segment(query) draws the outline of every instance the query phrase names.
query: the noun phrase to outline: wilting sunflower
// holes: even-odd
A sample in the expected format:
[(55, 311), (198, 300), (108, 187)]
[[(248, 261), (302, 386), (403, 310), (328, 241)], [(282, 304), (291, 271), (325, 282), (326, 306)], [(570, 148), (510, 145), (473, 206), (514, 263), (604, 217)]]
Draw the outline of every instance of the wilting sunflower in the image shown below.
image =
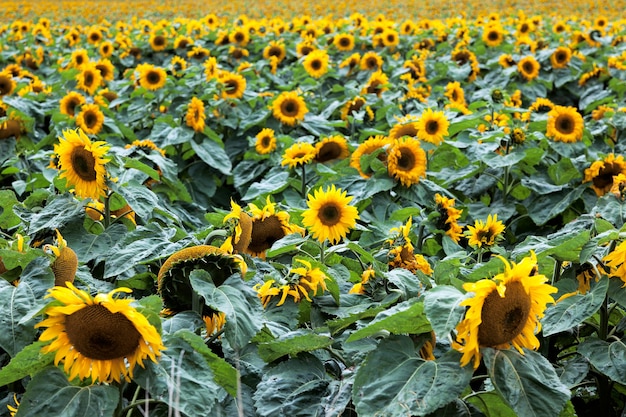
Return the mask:
[(420, 254), (415, 254), (413, 245), (409, 235), (412, 225), (412, 218), (409, 218), (405, 224), (399, 227), (393, 228), (390, 231), (392, 238), (386, 241), (391, 247), (388, 254), (388, 264), (390, 269), (403, 268), (413, 272), (419, 270), (428, 275), (432, 274), (433, 270), (427, 260)]
[(369, 287), (374, 280), (376, 273), (374, 269), (370, 267), (370, 268), (364, 270), (361, 275), (361, 281), (353, 285), (351, 289), (349, 290), (349, 294), (361, 294), (363, 295), (368, 293)]
[(103, 78), (95, 63), (91, 62), (87, 62), (80, 67), (80, 72), (76, 75), (76, 79), (77, 83), (76, 87), (86, 92), (92, 96), (97, 89), (102, 83)]
[(454, 242), (458, 243), (463, 235), (462, 228), (457, 224), (463, 211), (455, 208), (455, 199), (448, 198), (438, 193), (435, 196), (436, 209), (439, 214), (439, 218), (436, 226), (438, 229), (445, 230), (446, 235), (450, 237)]
[(69, 188), (74, 190), (75, 194), (80, 198), (91, 198), (97, 201), (105, 195), (106, 185), (106, 164), (110, 160), (104, 157), (109, 148), (104, 141), (92, 142), (79, 127), (75, 130), (65, 130), (59, 140), (59, 144), (54, 145), (54, 151), (58, 158), (58, 166), (60, 170), (60, 178), (66, 178)]
[(347, 141), (345, 137), (338, 135), (326, 137), (315, 144), (315, 156), (314, 160), (317, 162), (323, 163), (328, 161), (347, 158), (350, 154)]
[[(189, 279), (190, 273), (195, 270), (203, 270), (209, 273), (211, 282), (216, 286), (222, 285), (229, 277), (238, 272), (244, 275), (248, 268), (241, 255), (231, 254), (220, 248), (208, 245), (199, 245), (182, 249), (170, 255), (160, 268), (157, 278), (157, 292), (163, 298), (164, 306), (175, 313), (194, 309), (194, 305), (195, 294)], [(205, 305), (200, 305), (195, 307), (201, 307), (202, 315), (207, 315), (213, 310)]]
[(603, 262), (606, 266), (609, 271), (609, 276), (613, 277), (617, 277), (621, 279), (625, 284), (621, 287), (626, 287), (626, 241), (623, 241), (612, 251), (603, 258)]
[(220, 248), (230, 253), (244, 253), (247, 249), (251, 241), (252, 231), (252, 219), (238, 204), (231, 200), (231, 212), (223, 218), (223, 223), (231, 226), (232, 230), (231, 235), (228, 236)]
[(572, 54), (571, 49), (565, 46), (557, 47), (550, 57), (550, 61), (554, 69), (566, 68), (571, 58)]
[(321, 189), (315, 190), (313, 195), (309, 194), (307, 201), (308, 209), (302, 213), (302, 219), (303, 225), (307, 227), (312, 234), (314, 238), (321, 242), (328, 240), (334, 244), (347, 235), (350, 230), (356, 226), (356, 220), (359, 219), (357, 208), (349, 204), (353, 197), (347, 196), (347, 192), (337, 189), (334, 184), (325, 190)]
[(304, 235), (304, 229), (298, 225), (290, 223), (290, 214), (284, 211), (277, 210), (276, 203), (272, 203), (268, 195), (264, 208), (260, 208), (251, 202), (248, 206), (251, 214), (252, 224), (250, 243), (246, 247), (245, 252), (256, 257), (265, 258), (266, 251), (278, 240), (290, 234), (297, 233)]
[(253, 287), (265, 308), (273, 298), (281, 297), (276, 306), (282, 306), (290, 295), (296, 303), (304, 299), (311, 301), (310, 296), (321, 295), (327, 288), (325, 281), (329, 278), (318, 268), (313, 268), (310, 262), (300, 259), (295, 260), (304, 266), (291, 268), (288, 276), (283, 279), (279, 282), (273, 279), (268, 280), (263, 283), (258, 283)]
[(272, 152), (276, 149), (277, 145), (275, 134), (274, 130), (269, 128), (263, 128), (256, 136), (255, 149), (258, 153), (263, 155), (268, 154)]
[(281, 164), (282, 166), (287, 165), (292, 169), (309, 163), (315, 158), (316, 154), (316, 150), (314, 146), (307, 142), (297, 142), (285, 150), (282, 159)]
[(525, 80), (530, 81), (538, 77), (540, 68), (540, 64), (539, 63), (534, 56), (530, 55), (524, 57), (518, 62), (517, 67), (519, 73)]
[(353, 50), (355, 45), (354, 35), (347, 33), (342, 33), (336, 35), (333, 40), (333, 43), (339, 51), (347, 52)]
[(0, 97), (6, 96), (11, 94), (15, 90), (16, 84), (11, 75), (8, 71), (2, 71), (0, 74)]
[(460, 365), (465, 366), (473, 360), (474, 369), (478, 367), (482, 356), (480, 347), (490, 347), (498, 349), (508, 349), (511, 345), (523, 354), (522, 347), (535, 350), (539, 347), (539, 341), (534, 334), (541, 329), (540, 317), (542, 319), (547, 303), (555, 303), (551, 294), (557, 292), (556, 288), (546, 283), (547, 277), (537, 273), (537, 260), (533, 252), (525, 258), (519, 264), (511, 263), (499, 256), (505, 266), (505, 271), (497, 275), (492, 279), (483, 279), (474, 283), (466, 283), (462, 286), (466, 291), (474, 293), (472, 297), (462, 301), (460, 305), (469, 307), (465, 313), (465, 317), (457, 326), (457, 337), (451, 346), (463, 354)]
[(364, 70), (375, 71), (381, 70), (383, 65), (383, 58), (377, 53), (373, 51), (369, 51), (364, 54), (361, 58), (360, 63), (360, 68)]
[(97, 135), (101, 130), (103, 126), (104, 122), (104, 115), (97, 104), (85, 104), (81, 106), (81, 110), (76, 117), (76, 125), (83, 130), (87, 134)]
[(583, 135), (584, 121), (582, 117), (574, 107), (568, 106), (563, 106), (555, 105), (553, 109), (548, 113), (547, 128), (546, 135), (556, 141), (560, 141), (568, 143), (572, 143), (581, 140)]
[(268, 60), (272, 57), (276, 57), (278, 64), (286, 57), (286, 52), (283, 40), (279, 39), (278, 41), (273, 41), (275, 40), (270, 41), (268, 45), (264, 48), (263, 53), (263, 57)]
[(481, 220), (476, 220), (474, 226), (468, 225), (465, 234), (467, 236), (469, 245), (474, 248), (488, 248), (494, 245), (498, 240), (502, 238), (502, 233), (505, 229), (504, 225), (501, 221), (497, 220), (497, 214), (493, 215), (490, 214), (485, 222)]
[(369, 155), (375, 152), (378, 152), (378, 159), (385, 164), (387, 163), (387, 154), (386, 149), (393, 142), (389, 137), (378, 135), (369, 138), (359, 145), (355, 151), (351, 154), (350, 166), (358, 170), (362, 177), (369, 178), (371, 174), (365, 171), (361, 163), (361, 158), (365, 155)]
[(418, 183), (421, 178), (426, 176), (426, 155), (424, 151), (420, 146), (419, 140), (408, 137), (394, 140), (389, 149), (387, 157), (387, 166), (389, 175), (399, 181), (407, 188), (414, 184)]
[(139, 82), (140, 86), (149, 90), (155, 91), (161, 88), (166, 84), (167, 74), (165, 70), (159, 67), (155, 67), (154, 65), (150, 64), (141, 64), (137, 66), (136, 70), (139, 74)]
[(443, 141), (444, 136), (448, 136), (448, 131), (449, 123), (442, 111), (435, 112), (430, 108), (423, 112), (417, 123), (418, 131), (417, 135), (419, 139), (438, 145)]
[(56, 258), (50, 265), (55, 277), (55, 286), (67, 286), (66, 282), (73, 283), (78, 266), (78, 259), (74, 250), (67, 246), (67, 243), (57, 228), (56, 233), (56, 245), (47, 245), (43, 248), (52, 252)]
[(311, 77), (315, 78), (319, 78), (328, 72), (329, 58), (328, 53), (323, 49), (317, 49), (307, 54), (303, 61), (303, 65), (305, 70)]
[(186, 115), (185, 117), (186, 125), (192, 128), (195, 132), (200, 132), (204, 131), (205, 127), (205, 121), (206, 117), (204, 104), (201, 100), (196, 97), (193, 97), (188, 105)]
[(106, 294), (98, 294), (94, 297), (68, 282), (67, 287), (53, 287), (47, 296), (55, 300), (43, 311), (48, 317), (34, 327), (45, 329), (38, 340), (51, 343), (42, 348), (43, 353), (55, 353), (55, 366), (62, 362), (70, 381), (77, 377), (82, 380), (89, 378), (94, 382), (130, 381), (136, 365), (144, 366), (143, 362), (149, 357), (154, 363), (165, 348), (155, 327), (130, 304), (135, 300), (114, 298), (115, 294), (133, 292), (127, 288), (118, 288)]
[(70, 91), (60, 100), (60, 112), (70, 116), (74, 116), (76, 111), (76, 107), (83, 105), (86, 101), (85, 97), (78, 92)]
[(218, 75), (218, 81), (223, 87), (222, 94), (222, 98), (229, 99), (240, 99), (243, 95), (245, 91), (247, 85), (246, 80), (243, 76), (239, 74), (226, 71), (220, 71)]
[(306, 104), (303, 98), (299, 96), (297, 92), (292, 91), (290, 92), (282, 92), (274, 101), (271, 106), (273, 115), (280, 122), (289, 126), (294, 126), (300, 121), (304, 120), (304, 116), (308, 111)]
[(592, 182), (591, 187), (599, 197), (604, 195), (610, 191), (613, 185), (613, 177), (622, 174), (626, 175), (626, 162), (622, 155), (615, 156), (615, 154), (611, 153), (602, 160), (593, 162), (591, 166), (585, 170), (583, 183), (588, 182)]

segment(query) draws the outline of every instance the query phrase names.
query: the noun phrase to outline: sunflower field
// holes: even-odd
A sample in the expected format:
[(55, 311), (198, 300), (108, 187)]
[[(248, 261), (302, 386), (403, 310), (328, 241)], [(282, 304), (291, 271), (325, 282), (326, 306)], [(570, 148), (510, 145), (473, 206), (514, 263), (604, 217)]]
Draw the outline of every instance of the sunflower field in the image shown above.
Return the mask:
[(626, 416), (626, 50), (626, 2), (575, 2), (456, 1), (228, 2), (188, 0), (164, 1), (2, 1), (0, 28), (0, 376), (0, 415), (18, 417), (395, 416), (490, 417)]

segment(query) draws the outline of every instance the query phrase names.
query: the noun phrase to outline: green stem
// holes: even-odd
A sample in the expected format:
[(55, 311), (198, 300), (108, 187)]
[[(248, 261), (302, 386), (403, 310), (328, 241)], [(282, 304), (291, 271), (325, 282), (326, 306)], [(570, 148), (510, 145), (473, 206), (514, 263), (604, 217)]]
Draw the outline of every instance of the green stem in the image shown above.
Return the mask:
[[(131, 404), (134, 404), (137, 400), (139, 393), (141, 389), (141, 386), (138, 385), (135, 391), (131, 400)], [(131, 417), (132, 413), (132, 409), (133, 408), (129, 409), (126, 415), (126, 417)]]
[(320, 245), (320, 263), (324, 264), (325, 262), (325, 247), (326, 241), (322, 241)]
[(118, 415), (122, 415), (126, 412), (128, 416), (132, 411), (132, 409), (145, 404), (166, 404), (164, 401), (156, 399), (148, 398), (149, 399), (144, 399), (135, 401), (130, 404), (122, 409), (120, 414), (115, 414)]
[(557, 282), (559, 281), (561, 273), (561, 262), (557, 261), (555, 261), (555, 263), (553, 275), (551, 285), (553, 285)]
[(301, 178), (302, 182), (301, 187), (301, 192), (302, 198), (306, 200), (306, 164), (302, 164), (302, 173)]
[(104, 198), (104, 209), (103, 224), (106, 230), (110, 226), (111, 222), (111, 221), (110, 198), (113, 193), (114, 192), (107, 192), (106, 196)]

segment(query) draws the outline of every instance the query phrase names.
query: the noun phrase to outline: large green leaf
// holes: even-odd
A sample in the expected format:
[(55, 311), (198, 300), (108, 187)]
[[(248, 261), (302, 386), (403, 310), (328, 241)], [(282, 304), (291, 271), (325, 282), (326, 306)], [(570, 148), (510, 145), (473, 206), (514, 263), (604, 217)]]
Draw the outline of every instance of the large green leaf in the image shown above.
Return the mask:
[(262, 379), (259, 383), (253, 397), (258, 415), (265, 417), (284, 416), (319, 416), (323, 405), (322, 401), (326, 393), (330, 379), (327, 375), (324, 366), (319, 359), (309, 354), (303, 353), (297, 357), (281, 363), (263, 373)]
[(610, 277), (609, 280), (609, 284), (608, 295), (619, 304), (626, 309), (626, 290), (624, 287), (625, 283), (620, 278), (616, 277)]
[(532, 220), (538, 225), (543, 225), (553, 218), (564, 212), (569, 207), (582, 195), (586, 188), (586, 186), (579, 186), (573, 189), (565, 189), (561, 191), (540, 196), (533, 201), (527, 204), (529, 211), (528, 213)]
[(262, 327), (262, 308), (257, 296), (249, 286), (245, 285), (240, 276), (236, 275), (226, 280), (224, 284), (216, 287), (212, 281), (207, 271), (197, 269), (191, 272), (189, 279), (193, 288), (204, 300), (206, 304), (212, 308), (225, 314), (226, 322), (224, 329), (224, 335), (233, 347), (244, 347), (249, 341)]
[(3, 386), (26, 377), (34, 374), (43, 369), (52, 363), (55, 355), (54, 352), (43, 354), (40, 349), (49, 343), (46, 342), (35, 342), (24, 348), (15, 355), (7, 365), (0, 369), (0, 386)]
[(113, 417), (119, 400), (119, 390), (115, 387), (107, 385), (74, 386), (69, 383), (66, 375), (56, 367), (49, 367), (34, 376), (28, 385), (25, 393), (21, 400), (17, 415), (19, 417), (37, 417), (44, 416), (67, 417)]
[(460, 306), (459, 303), (467, 296), (453, 286), (437, 286), (426, 292), (424, 298), (424, 311), (438, 339), (446, 338), (461, 320), (465, 311), (465, 307)]
[(591, 290), (585, 294), (577, 294), (566, 298), (555, 304), (551, 305), (546, 309), (544, 318), (541, 320), (544, 336), (552, 335), (572, 328), (591, 316), (599, 309), (603, 302), (607, 293), (609, 283), (609, 279), (602, 279), (592, 286)]
[(149, 219), (154, 209), (158, 205), (159, 200), (155, 193), (146, 187), (135, 182), (130, 182), (119, 188), (118, 192), (123, 196), (128, 204), (136, 214), (139, 217), (143, 219)]
[(484, 413), (488, 417), (517, 417), (517, 415), (497, 392), (492, 391), (488, 392), (482, 392), (472, 396), (466, 401), (474, 405)]
[(95, 234), (87, 233), (81, 223), (73, 223), (63, 230), (63, 236), (69, 247), (73, 249), (80, 263), (86, 263), (92, 260), (105, 258), (107, 253), (121, 241), (122, 241), (128, 232), (128, 229), (122, 224), (114, 224), (110, 226), (100, 234)]
[(13, 207), (19, 204), (14, 192), (11, 190), (0, 190), (0, 228), (5, 229), (11, 229), (16, 226), (20, 224), (21, 220), (18, 216), (14, 214)]
[(622, 340), (617, 340), (610, 343), (596, 338), (589, 338), (580, 344), (577, 349), (580, 354), (587, 358), (592, 365), (598, 370), (613, 380), (621, 384), (626, 384), (626, 343)]
[(482, 353), (487, 370), (493, 384), (498, 392), (502, 397), (520, 417), (551, 417), (559, 415), (565, 404), (569, 399), (571, 394), (568, 388), (562, 383), (550, 362), (540, 354), (534, 351), (524, 350), (524, 356), (515, 350), (501, 350), (489, 348), (483, 348)]
[(223, 148), (216, 142), (208, 139), (198, 143), (193, 140), (188, 142), (199, 157), (203, 161), (208, 165), (226, 175), (230, 175), (232, 168), (231, 162)]
[(72, 196), (66, 193), (52, 198), (42, 209), (36, 212), (28, 212), (20, 210), (20, 215), (25, 221), (29, 223), (28, 230), (29, 234), (33, 235), (40, 231), (52, 231), (63, 226), (81, 216), (84, 216), (84, 203), (78, 200)]
[(363, 365), (358, 369), (353, 388), (353, 399), (358, 415), (362, 417), (375, 416), (404, 416), (408, 415), (423, 416), (436, 410), (455, 400), (469, 384), (473, 371), (470, 367), (461, 367), (459, 363), (460, 357), (459, 352), (451, 351), (434, 361), (427, 361), (420, 358), (411, 338), (404, 336), (393, 336), (383, 340), (375, 350), (369, 353)]
[(352, 313), (347, 317), (342, 317), (325, 322), (331, 331), (331, 334), (334, 335), (344, 330), (350, 326), (358, 321), (363, 319), (375, 317), (379, 313), (385, 310), (386, 306), (375, 306), (359, 312), (357, 313)]
[(414, 299), (406, 301), (379, 313), (367, 326), (352, 333), (346, 342), (354, 341), (371, 336), (383, 330), (387, 331), (393, 334), (418, 334), (427, 332), (431, 330), (431, 326), (424, 312), (424, 303)]
[(242, 198), (245, 201), (250, 201), (262, 195), (275, 193), (281, 191), (287, 187), (289, 178), (289, 171), (284, 171), (273, 175), (267, 175), (263, 180), (253, 183)]
[(307, 329), (304, 329), (286, 333), (282, 335), (278, 338), (264, 343), (259, 344), (259, 354), (262, 359), (269, 363), (285, 355), (294, 355), (301, 352), (307, 352), (327, 347), (333, 344), (334, 340), (328, 336), (319, 334)]

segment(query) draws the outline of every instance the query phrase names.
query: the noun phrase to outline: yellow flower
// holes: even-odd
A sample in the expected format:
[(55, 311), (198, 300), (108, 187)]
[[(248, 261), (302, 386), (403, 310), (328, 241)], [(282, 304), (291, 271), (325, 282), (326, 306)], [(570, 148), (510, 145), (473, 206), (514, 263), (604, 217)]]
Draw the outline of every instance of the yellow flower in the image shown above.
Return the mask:
[(460, 305), (469, 307), (465, 313), (465, 317), (457, 326), (457, 337), (451, 346), (463, 354), (460, 365), (465, 366), (473, 360), (473, 367), (477, 369), (482, 356), (480, 347), (490, 347), (498, 349), (508, 349), (511, 345), (523, 354), (522, 347), (535, 350), (540, 346), (535, 334), (542, 329), (539, 319), (543, 317), (546, 305), (555, 301), (550, 294), (557, 292), (556, 288), (547, 284), (548, 278), (537, 273), (537, 259), (532, 251), (530, 256), (523, 259), (519, 264), (511, 263), (499, 256), (505, 266), (505, 271), (497, 275), (492, 279), (483, 279), (474, 283), (464, 283), (463, 288), (475, 295), (463, 301)]
[(523, 58), (518, 62), (517, 67), (518, 71), (522, 77), (528, 81), (532, 80), (538, 77), (540, 68), (540, 64), (535, 58), (535, 57), (531, 55)]
[(139, 73), (139, 82), (140, 86), (148, 90), (154, 91), (160, 89), (166, 84), (167, 74), (165, 70), (159, 67), (155, 67), (154, 65), (150, 64), (139, 64), (136, 69)]
[(484, 29), (482, 35), (482, 39), (485, 44), (490, 47), (496, 47), (500, 45), (503, 41), (506, 33), (503, 29), (499, 24), (491, 24)]
[(96, 135), (100, 132), (104, 124), (104, 115), (100, 108), (97, 104), (83, 104), (80, 113), (76, 117), (76, 125), (81, 129), (87, 134)]
[(626, 287), (626, 241), (623, 241), (611, 252), (604, 257), (603, 261), (609, 271), (609, 276), (613, 277), (617, 277), (621, 279), (625, 284), (621, 287)]
[(613, 185), (613, 178), (620, 174), (626, 175), (626, 162), (622, 155), (615, 156), (612, 152), (602, 160), (593, 162), (591, 166), (584, 171), (585, 176), (583, 182), (592, 182), (591, 187), (599, 197), (604, 195), (610, 191)]
[(383, 92), (388, 90), (387, 86), (389, 82), (388, 76), (380, 70), (372, 73), (366, 85), (362, 90), (362, 94), (375, 94), (380, 97)]
[(76, 75), (76, 79), (77, 83), (76, 87), (86, 92), (90, 95), (92, 95), (102, 83), (103, 78), (95, 63), (89, 62), (85, 62), (80, 68), (80, 72)]
[(76, 107), (83, 105), (86, 101), (85, 97), (78, 92), (70, 91), (61, 99), (59, 104), (61, 113), (71, 116), (75, 116)]
[(281, 166), (288, 165), (290, 169), (307, 164), (315, 158), (316, 154), (316, 150), (314, 146), (307, 142), (299, 142), (294, 144), (285, 150), (282, 160)]
[(445, 232), (454, 242), (458, 243), (463, 235), (462, 228), (458, 225), (458, 221), (461, 217), (462, 211), (454, 207), (455, 205), (455, 200), (441, 195), (437, 193), (435, 196), (436, 209), (440, 215), (439, 219), (437, 223), (437, 228), (445, 230)]
[(497, 220), (497, 214), (493, 215), (489, 215), (486, 221), (476, 220), (474, 226), (468, 225), (465, 234), (468, 238), (468, 244), (474, 248), (491, 247), (502, 237), (502, 233), (505, 229), (504, 225), (501, 221)]
[(78, 259), (76, 253), (72, 249), (68, 247), (66, 241), (57, 228), (56, 233), (57, 237), (56, 242), (56, 246), (51, 245), (47, 245), (43, 248), (50, 251), (55, 255), (56, 259), (52, 262), (51, 267), (55, 277), (55, 286), (67, 286), (65, 282), (73, 283), (78, 266)]
[(366, 294), (366, 286), (375, 276), (375, 270), (370, 267), (362, 272), (361, 277), (361, 281), (353, 285), (349, 292), (351, 294)]
[(448, 131), (449, 123), (443, 112), (439, 111), (435, 112), (429, 108), (422, 114), (417, 123), (418, 131), (418, 138), (425, 141), (438, 145), (443, 141), (444, 136), (448, 136)]
[(357, 209), (349, 204), (353, 197), (347, 196), (346, 192), (336, 188), (334, 184), (325, 190), (321, 189), (315, 190), (313, 195), (309, 194), (307, 201), (308, 209), (302, 213), (302, 222), (310, 231), (315, 239), (321, 242), (328, 240), (334, 244), (347, 235), (350, 229), (356, 227), (356, 221), (359, 217)]
[(317, 49), (307, 54), (303, 61), (303, 65), (305, 70), (311, 77), (315, 78), (319, 78), (328, 72), (329, 58), (328, 54), (325, 50), (321, 49)]
[(400, 139), (397, 139), (392, 143), (387, 156), (387, 167), (390, 176), (400, 181), (403, 186), (408, 187), (419, 182), (419, 179), (426, 176), (426, 155), (424, 151), (420, 146), (419, 140), (408, 137), (404, 137)]
[(281, 62), (286, 56), (286, 52), (283, 40), (279, 39), (278, 41), (273, 41), (275, 40), (270, 41), (268, 45), (264, 48), (263, 53), (263, 57), (268, 60), (272, 57), (275, 57), (277, 61), (277, 64)]
[(328, 289), (325, 282), (328, 278), (319, 268), (313, 268), (310, 262), (300, 259), (295, 260), (303, 266), (291, 268), (289, 272), (290, 276), (278, 283), (274, 279), (270, 279), (262, 283), (258, 283), (253, 287), (265, 308), (274, 297), (281, 297), (276, 306), (282, 306), (290, 295), (296, 303), (304, 299), (308, 301), (312, 301), (310, 295), (315, 296), (322, 293)]
[(350, 162), (350, 166), (358, 170), (361, 176), (368, 179), (371, 175), (369, 172), (365, 172), (361, 164), (361, 158), (365, 155), (369, 155), (375, 152), (379, 152), (378, 159), (382, 162), (386, 164), (387, 160), (387, 155), (386, 148), (391, 145), (393, 141), (389, 137), (378, 135), (369, 138), (359, 145), (355, 151), (352, 154)]
[(260, 208), (251, 202), (248, 206), (251, 214), (252, 221), (250, 242), (245, 249), (245, 252), (255, 257), (265, 258), (265, 253), (273, 244), (273, 243), (287, 235), (295, 233), (304, 234), (304, 229), (297, 225), (290, 223), (290, 214), (276, 209), (276, 203), (272, 203), (268, 195), (264, 208)]
[(274, 130), (269, 128), (263, 128), (256, 136), (255, 149), (258, 153), (263, 155), (268, 154), (272, 152), (276, 149), (277, 145), (275, 134)]
[(553, 68), (556, 69), (566, 68), (571, 58), (572, 54), (571, 49), (565, 46), (558, 46), (555, 50), (550, 57), (550, 61)]
[(58, 164), (60, 171), (60, 177), (67, 180), (69, 188), (74, 190), (75, 194), (80, 198), (91, 198), (97, 201), (104, 195), (107, 187), (105, 183), (106, 171), (105, 164), (110, 160), (104, 157), (109, 148), (104, 141), (92, 142), (80, 128), (76, 130), (64, 130), (63, 138), (59, 138), (59, 144), (54, 146), (54, 151), (58, 158)]
[(241, 253), (245, 252), (250, 244), (252, 236), (252, 219), (238, 204), (231, 200), (231, 212), (223, 218), (223, 224), (232, 224), (232, 234), (225, 241), (221, 248), (230, 253)]
[(245, 78), (241, 75), (236, 73), (232, 73), (227, 71), (220, 71), (218, 74), (218, 81), (223, 87), (222, 94), (222, 98), (229, 99), (240, 99), (243, 95), (245, 91), (247, 83)]
[(130, 381), (136, 365), (144, 366), (143, 361), (148, 358), (155, 362), (165, 348), (157, 331), (144, 316), (131, 306), (133, 299), (118, 299), (113, 296), (119, 292), (131, 293), (129, 288), (118, 288), (106, 294), (98, 294), (94, 297), (84, 291), (78, 289), (68, 282), (66, 287), (53, 287), (47, 296), (56, 300), (43, 311), (48, 317), (34, 327), (45, 329), (38, 340), (51, 343), (42, 348), (43, 353), (55, 352), (55, 366), (62, 362), (70, 381), (77, 377), (81, 380), (91, 378), (92, 382)]
[(315, 161), (321, 163), (327, 162), (333, 160), (347, 158), (350, 154), (346, 138), (340, 135), (336, 135), (332, 136), (326, 137), (315, 144)]
[(584, 126), (584, 121), (582, 117), (574, 107), (568, 107), (556, 105), (548, 114), (547, 129), (546, 135), (556, 141), (560, 141), (568, 143), (576, 142), (582, 139)]
[(200, 132), (204, 131), (205, 127), (205, 122), (206, 116), (205, 111), (204, 104), (201, 100), (196, 97), (193, 97), (188, 105), (186, 115), (185, 117), (186, 125), (192, 128), (196, 132)]
[(354, 48), (355, 44), (354, 35), (347, 33), (342, 33), (336, 35), (333, 39), (333, 43), (338, 50), (346, 52), (350, 51)]
[(308, 111), (306, 104), (303, 98), (299, 96), (297, 92), (282, 92), (274, 101), (271, 107), (272, 108), (273, 116), (282, 123), (290, 126), (294, 126), (300, 121), (304, 120), (304, 116)]

